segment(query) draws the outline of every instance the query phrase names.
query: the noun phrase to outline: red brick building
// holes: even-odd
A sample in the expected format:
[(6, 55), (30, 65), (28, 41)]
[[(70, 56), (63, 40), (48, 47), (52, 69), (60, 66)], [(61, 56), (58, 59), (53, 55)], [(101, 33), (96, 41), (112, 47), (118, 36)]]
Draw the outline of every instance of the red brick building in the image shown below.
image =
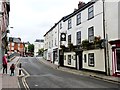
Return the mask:
[(17, 52), (21, 55), (23, 56), (24, 54), (24, 43), (20, 40), (22, 39), (18, 38), (10, 37), (9, 40), (8, 49), (9, 49), (8, 53), (10, 54), (16, 52)]

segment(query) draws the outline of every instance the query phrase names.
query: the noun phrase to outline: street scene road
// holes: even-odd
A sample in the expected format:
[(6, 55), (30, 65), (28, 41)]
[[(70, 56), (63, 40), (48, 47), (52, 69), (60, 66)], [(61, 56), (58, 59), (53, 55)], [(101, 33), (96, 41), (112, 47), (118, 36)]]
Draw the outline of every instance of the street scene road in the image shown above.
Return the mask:
[(92, 78), (89, 76), (77, 75), (62, 71), (55, 69), (52, 68), (42, 63), (41, 60), (39, 60), (33, 57), (24, 57), (20, 59), (20, 63), (22, 63), (22, 68), (23, 68), (31, 75), (29, 76), (25, 79), (30, 89), (31, 88), (112, 88), (110, 89), (114, 88), (118, 88), (119, 86), (117, 84), (104, 81)]

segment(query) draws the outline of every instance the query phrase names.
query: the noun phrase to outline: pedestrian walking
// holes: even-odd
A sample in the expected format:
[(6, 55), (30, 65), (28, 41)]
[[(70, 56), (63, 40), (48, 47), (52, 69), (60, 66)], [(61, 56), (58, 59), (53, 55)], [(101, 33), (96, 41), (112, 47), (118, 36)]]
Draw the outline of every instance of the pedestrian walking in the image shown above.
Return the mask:
[(3, 65), (3, 75), (5, 72), (5, 70), (7, 75), (7, 57), (6, 59), (7, 55), (6, 53), (3, 57), (2, 61)]
[(10, 67), (11, 72), (10, 76), (14, 75), (12, 76), (14, 76), (15, 65), (13, 63)]

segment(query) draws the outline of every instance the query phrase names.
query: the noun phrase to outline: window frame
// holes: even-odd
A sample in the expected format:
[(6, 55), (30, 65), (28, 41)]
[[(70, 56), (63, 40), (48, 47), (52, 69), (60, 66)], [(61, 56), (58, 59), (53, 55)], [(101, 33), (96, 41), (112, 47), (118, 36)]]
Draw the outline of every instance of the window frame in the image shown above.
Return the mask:
[[(89, 28), (88, 29), (88, 40), (89, 42), (93, 42), (94, 40), (94, 27), (93, 26)], [(90, 33), (90, 31), (91, 31), (91, 32)]]
[[(94, 53), (89, 53), (88, 56), (88, 66), (93, 67), (95, 66), (95, 60)], [(94, 55), (93, 56), (93, 57), (90, 56)], [(92, 58), (92, 62), (91, 60)]]
[(68, 19), (68, 30), (72, 28), (72, 19)]
[(93, 18), (94, 18), (94, 6), (92, 6), (88, 8), (88, 20), (89, 20)]
[(81, 23), (81, 13), (79, 13), (78, 15), (77, 13), (76, 20), (76, 25), (82, 24)]
[[(79, 31), (75, 34), (78, 34), (76, 35), (77, 41), (77, 45), (81, 44), (81, 35), (81, 31)], [(77, 36), (79, 36), (80, 34), (80, 37)]]
[(68, 44), (71, 43), (71, 35), (68, 35)]
[(62, 29), (62, 22), (60, 22), (60, 29)]
[[(68, 55), (68, 65), (71, 65), (71, 59), (72, 59), (71, 55)], [(69, 60), (69, 58), (70, 58), (70, 59)]]

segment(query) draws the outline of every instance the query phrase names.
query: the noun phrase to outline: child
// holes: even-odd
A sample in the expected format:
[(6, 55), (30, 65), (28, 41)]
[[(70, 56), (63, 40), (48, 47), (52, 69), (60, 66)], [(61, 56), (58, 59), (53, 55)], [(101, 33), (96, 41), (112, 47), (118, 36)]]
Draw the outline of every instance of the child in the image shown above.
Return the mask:
[(15, 65), (13, 64), (10, 66), (11, 74), (10, 76), (14, 75), (12, 76), (14, 76)]

